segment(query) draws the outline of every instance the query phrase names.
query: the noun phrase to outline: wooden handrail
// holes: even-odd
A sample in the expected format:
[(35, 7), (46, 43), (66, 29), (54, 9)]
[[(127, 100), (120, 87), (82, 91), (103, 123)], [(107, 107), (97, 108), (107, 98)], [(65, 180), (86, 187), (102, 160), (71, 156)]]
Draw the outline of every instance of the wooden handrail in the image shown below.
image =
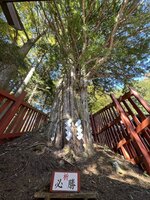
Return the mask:
[[(115, 97), (113, 94), (111, 95), (112, 103), (108, 105), (91, 116), (91, 122), (95, 141), (102, 145), (106, 145), (115, 151), (122, 154), (126, 159), (131, 161), (132, 163), (136, 163), (141, 165), (143, 169), (147, 171), (150, 175), (150, 107), (146, 101), (131, 87), (129, 91), (125, 94), (117, 99)], [(138, 104), (142, 105), (149, 114), (149, 115), (145, 114)], [(139, 104), (135, 100), (136, 99), (138, 100)]]
[(135, 140), (137, 145), (136, 148), (138, 148), (137, 151), (140, 150), (141, 154), (142, 152), (143, 157), (144, 158), (141, 158), (145, 160), (145, 164), (147, 167), (148, 172), (150, 173), (150, 158), (149, 153), (142, 142), (139, 136), (134, 129), (130, 121), (125, 112), (118, 101), (117, 100), (113, 94), (111, 94), (111, 97), (113, 101), (115, 104), (117, 111), (118, 111), (123, 122), (125, 124), (129, 134), (130, 134), (131, 138)]
[(132, 95), (134, 95), (141, 104), (147, 111), (149, 114), (150, 112), (150, 106), (147, 101), (142, 98), (142, 96), (140, 96), (138, 92), (137, 92), (132, 88), (130, 88), (130, 91)]
[(17, 137), (21, 135), (26, 132), (30, 132), (33, 130), (37, 129), (46, 122), (48, 118), (46, 114), (34, 108), (30, 105), (24, 101), (24, 99), (26, 94), (24, 91), (20, 96), (16, 97), (14, 95), (10, 95), (7, 91), (0, 90), (0, 103), (1, 101), (0, 108), (0, 117), (1, 115), (0, 122), (0, 140), (12, 138)]

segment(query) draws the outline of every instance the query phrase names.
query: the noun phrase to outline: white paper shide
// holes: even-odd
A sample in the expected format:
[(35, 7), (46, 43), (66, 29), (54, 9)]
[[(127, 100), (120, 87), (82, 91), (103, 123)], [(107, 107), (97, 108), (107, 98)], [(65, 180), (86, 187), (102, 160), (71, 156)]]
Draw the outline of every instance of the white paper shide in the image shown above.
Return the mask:
[(71, 128), (72, 120), (70, 119), (65, 122), (66, 138), (68, 142), (72, 137)]
[[(71, 127), (72, 125), (72, 120), (70, 119), (65, 122), (66, 137), (67, 141), (69, 141), (72, 137)], [(81, 121), (79, 118), (76, 123), (75, 124), (75, 125), (77, 129), (77, 136), (78, 140), (81, 140), (83, 137), (82, 131), (83, 133)]]
[(75, 124), (76, 128), (77, 126), (77, 136), (78, 140), (81, 140), (83, 137), (82, 131), (83, 133), (81, 121), (79, 118), (76, 123)]

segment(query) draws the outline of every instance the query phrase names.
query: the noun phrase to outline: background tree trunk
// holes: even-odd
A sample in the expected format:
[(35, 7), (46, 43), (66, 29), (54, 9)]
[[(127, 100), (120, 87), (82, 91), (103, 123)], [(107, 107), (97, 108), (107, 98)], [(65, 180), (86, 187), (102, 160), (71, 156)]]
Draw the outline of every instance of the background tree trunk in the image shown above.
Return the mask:
[(35, 72), (36, 66), (33, 66), (30, 70), (25, 78), (20, 86), (16, 92), (16, 96), (20, 95), (23, 91), (26, 86), (29, 82), (31, 78), (32, 77), (34, 72)]
[[(15, 63), (9, 64), (9, 65), (2, 62), (0, 62), (0, 88), (4, 89), (9, 90), (9, 81), (15, 77), (16, 75), (17, 77), (18, 68)], [(20, 55), (21, 59), (24, 60), (28, 53), (35, 44), (46, 32), (47, 31), (44, 31), (38, 35), (37, 36), (36, 38), (28, 40), (24, 45), (17, 50), (16, 54)], [(15, 58), (18, 59), (18, 57)], [(9, 57), (8, 58), (9, 60)]]
[(38, 85), (39, 84), (36, 84), (33, 89), (31, 94), (30, 95), (28, 99), (28, 103), (32, 105), (32, 101), (37, 89)]
[(16, 71), (17, 73), (17, 68), (15, 64), (12, 64), (10, 65), (0, 62), (0, 88), (7, 90), (9, 89), (9, 81), (14, 78)]

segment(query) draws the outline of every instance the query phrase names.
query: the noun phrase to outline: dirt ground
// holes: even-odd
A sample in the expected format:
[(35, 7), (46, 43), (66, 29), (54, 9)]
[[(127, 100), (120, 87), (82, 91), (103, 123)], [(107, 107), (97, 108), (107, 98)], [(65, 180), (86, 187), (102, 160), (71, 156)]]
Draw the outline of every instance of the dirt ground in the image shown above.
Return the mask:
[(34, 199), (34, 193), (37, 191), (49, 191), (50, 183), (50, 178), (52, 171), (57, 170), (75, 171), (76, 170), (80, 171), (81, 175), (81, 191), (95, 191), (99, 194), (97, 200), (150, 200), (150, 177), (142, 172), (138, 167), (132, 165), (126, 161), (119, 155), (117, 155), (112, 152), (106, 147), (102, 147), (98, 145), (95, 145), (95, 155), (87, 160), (80, 160), (76, 161), (65, 156), (47, 143), (47, 138), (41, 133), (34, 133), (32, 134), (27, 134), (10, 142), (0, 145), (0, 200), (30, 200)]

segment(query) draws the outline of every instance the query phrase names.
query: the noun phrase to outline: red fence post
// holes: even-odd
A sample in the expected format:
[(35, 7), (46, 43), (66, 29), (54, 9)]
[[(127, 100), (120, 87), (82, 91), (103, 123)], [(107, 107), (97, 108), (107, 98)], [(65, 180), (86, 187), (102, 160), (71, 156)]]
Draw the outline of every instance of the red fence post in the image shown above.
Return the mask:
[(18, 98), (12, 95), (11, 96), (8, 92), (1, 90), (0, 91), (0, 142), (1, 144), (2, 140), (7, 139), (18, 137), (22, 135), (23, 133), (28, 132), (32, 132), (33, 129), (37, 129), (46, 122), (46, 120), (48, 116), (44, 113), (36, 109), (28, 104), (29, 103), (24, 102), (24, 98), (26, 94), (24, 91)]
[(6, 114), (2, 119), (0, 122), (0, 137), (1, 139), (1, 135), (5, 130), (14, 116), (22, 102), (23, 101), (26, 94), (24, 91), (20, 96), (16, 98), (16, 100), (9, 109)]
[(91, 116), (91, 122), (92, 126), (93, 134), (98, 139), (100, 144), (109, 146), (112, 149), (124, 155), (125, 158), (134, 164), (140, 164), (144, 170), (146, 170), (150, 175), (150, 119), (150, 115), (143, 112), (134, 100), (134, 98), (143, 106), (148, 113), (150, 113), (150, 106), (134, 89), (130, 89), (130, 91), (126, 93), (117, 100), (114, 95), (111, 95), (113, 102), (107, 106)]
[(126, 114), (122, 107), (113, 94), (111, 94), (111, 97), (116, 107), (116, 108), (120, 115), (123, 122), (126, 126), (127, 130), (131, 137), (136, 143), (138, 145), (135, 147), (139, 148), (136, 150), (140, 151), (143, 156), (143, 160), (146, 162), (144, 162), (147, 170), (150, 175), (150, 157), (149, 153), (142, 142), (139, 136), (134, 129), (130, 121), (126, 115)]

